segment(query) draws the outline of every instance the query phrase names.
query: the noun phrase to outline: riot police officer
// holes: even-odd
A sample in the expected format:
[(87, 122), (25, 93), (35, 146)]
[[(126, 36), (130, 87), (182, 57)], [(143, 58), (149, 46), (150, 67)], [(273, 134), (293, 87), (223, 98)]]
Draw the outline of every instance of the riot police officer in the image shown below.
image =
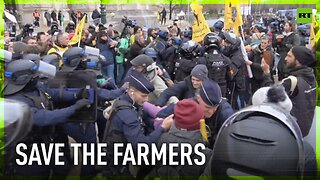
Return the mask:
[(218, 83), (221, 89), (222, 95), (224, 97), (226, 97), (227, 89), (227, 84), (229, 69), (230, 63), (231, 65), (231, 60), (220, 52), (220, 46), (222, 39), (216, 34), (212, 33), (208, 33), (204, 38), (204, 43), (205, 49), (206, 51), (204, 55), (204, 59), (206, 60), (206, 64), (208, 69), (208, 78), (213, 80)]
[[(24, 151), (26, 155), (31, 153), (30, 149), (33, 143), (43, 143), (47, 145), (50, 143), (61, 142), (63, 141), (63, 137), (61, 137), (59, 124), (62, 124), (68, 121), (68, 118), (74, 114), (79, 110), (91, 104), (89, 100), (85, 99), (76, 100), (80, 98), (79, 94), (61, 91), (38, 86), (38, 79), (40, 74), (44, 75), (50, 78), (54, 78), (56, 71), (55, 67), (46, 63), (41, 61), (18, 60), (10, 62), (6, 67), (5, 72), (5, 83), (4, 94), (5, 98), (17, 100), (27, 104), (31, 109), (33, 117), (33, 126), (31, 132), (24, 138), (20, 141), (27, 145), (28, 149)], [(35, 164), (24, 166), (20, 166), (16, 164), (16, 161), (5, 163), (12, 168), (8, 168), (6, 174), (11, 175), (34, 176), (44, 176), (48, 177), (50, 175), (50, 171), (53, 170), (53, 175), (66, 176), (69, 172), (69, 167), (67, 157), (66, 155), (63, 159), (65, 166), (43, 166)], [(55, 101), (63, 101), (76, 102), (76, 103), (65, 108), (54, 110), (51, 103)], [(65, 148), (63, 152), (68, 152)]]
[(181, 52), (180, 50), (181, 57), (177, 60), (176, 64), (175, 81), (179, 82), (180, 81), (181, 81), (190, 74), (193, 68), (198, 64), (206, 64), (205, 60), (200, 58), (199, 59), (200, 54), (201, 46), (200, 44), (194, 41), (191, 40), (186, 43), (183, 43), (181, 47)]

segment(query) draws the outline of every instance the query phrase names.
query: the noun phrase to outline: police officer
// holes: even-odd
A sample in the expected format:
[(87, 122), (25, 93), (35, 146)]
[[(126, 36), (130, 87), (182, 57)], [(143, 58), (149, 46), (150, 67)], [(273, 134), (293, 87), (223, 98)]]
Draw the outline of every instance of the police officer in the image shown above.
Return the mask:
[(175, 80), (176, 81), (178, 82), (183, 80), (184, 78), (188, 76), (194, 67), (198, 64), (206, 64), (205, 60), (201, 58), (199, 58), (200, 54), (201, 48), (200, 44), (194, 41), (191, 40), (186, 43), (182, 44), (180, 54), (182, 55), (181, 56), (177, 61), (175, 65), (176, 65)]
[[(222, 125), (234, 112), (231, 106), (227, 101), (227, 99), (223, 98), (219, 85), (215, 82), (209, 79), (205, 79), (202, 83), (199, 92), (196, 92), (194, 97), (191, 98), (198, 103), (200, 107), (204, 114), (205, 122), (207, 126), (208, 135), (208, 139), (209, 143), (207, 144), (209, 148), (213, 148), (214, 143), (217, 135)], [(160, 110), (155, 116), (161, 118), (173, 113), (174, 105), (170, 105), (162, 110)]]
[(137, 71), (144, 74), (149, 81), (152, 83), (155, 88), (155, 90), (149, 94), (149, 100), (150, 102), (154, 102), (167, 87), (166, 83), (165, 82), (157, 73), (157, 68), (156, 64), (151, 57), (148, 56), (143, 54), (144, 55), (140, 55), (135, 58), (130, 62), (132, 65), (132, 69), (128, 71), (128, 77), (132, 72), (133, 71)]
[[(88, 67), (90, 70), (95, 69), (98, 64), (94, 61), (90, 62), (87, 61), (85, 53), (83, 49), (79, 47), (72, 47), (66, 51), (63, 55), (63, 59), (64, 63), (61, 69), (63, 71), (74, 71), (75, 74), (79, 70), (86, 70)], [(83, 123), (74, 122), (68, 123), (64, 125), (65, 132), (74, 139), (77, 143), (97, 143), (97, 138), (96, 140), (97, 134), (95, 124), (95, 122), (87, 122)], [(108, 90), (103, 88), (97, 88), (95, 92), (97, 94), (97, 98), (98, 102), (102, 102), (102, 104), (98, 104), (98, 106), (102, 106), (105, 101), (113, 100), (123, 94), (125, 89)], [(81, 172), (81, 176), (91, 176), (95, 175), (95, 167), (91, 165), (82, 165)], [(102, 137), (104, 128), (104, 120), (102, 117), (102, 113), (103, 112), (99, 111), (99, 115), (97, 120), (98, 122), (99, 136)], [(79, 73), (83, 73), (83, 71), (79, 71)], [(95, 67), (92, 66), (95, 64)], [(92, 79), (95, 80), (97, 79)], [(90, 82), (93, 83), (95, 82)], [(90, 152), (90, 147), (89, 150)]]
[[(153, 127), (153, 122), (149, 119), (144, 118), (144, 113), (142, 107), (144, 102), (148, 101), (148, 95), (154, 90), (154, 86), (148, 81), (144, 75), (136, 71), (133, 71), (130, 76), (128, 81), (129, 85), (127, 92), (114, 102), (113, 106), (113, 110), (107, 123), (107, 125), (104, 138), (104, 142), (108, 142), (108, 150), (107, 154), (109, 159), (108, 161), (111, 165), (107, 168), (112, 168), (113, 156), (113, 143), (131, 143), (134, 149), (138, 143), (145, 143), (149, 145), (156, 142), (162, 133), (169, 129), (173, 121), (172, 116), (170, 116), (164, 120), (161, 126), (156, 128)], [(120, 166), (116, 168), (109, 172), (115, 175), (124, 174), (128, 174), (127, 167)], [(120, 160), (120, 165), (122, 160)]]
[(231, 63), (231, 60), (220, 52), (220, 45), (222, 41), (222, 39), (217, 35), (213, 33), (208, 33), (204, 38), (204, 43), (206, 52), (204, 56), (208, 70), (208, 77), (218, 83), (221, 89), (223, 98), (224, 97), (226, 97), (227, 89), (227, 80), (229, 71), (229, 67)]
[(222, 30), (224, 26), (224, 22), (220, 20), (216, 21), (218, 22), (215, 22), (212, 28), (212, 32), (217, 33), (219, 37), (223, 36), (223, 31)]
[[(52, 107), (52, 101), (68, 101), (75, 102), (80, 96), (76, 93), (70, 93), (66, 92), (60, 93), (60, 90), (55, 90), (37, 86), (39, 74), (45, 75), (52, 78), (54, 77), (56, 71), (54, 67), (41, 61), (35, 62), (28, 60), (18, 60), (9, 63), (6, 68), (5, 77), (6, 75), (4, 94), (5, 98), (17, 100), (27, 104), (31, 109), (33, 116), (33, 127), (31, 131), (21, 142), (27, 144), (28, 149), (24, 151), (26, 154), (30, 154), (30, 148), (33, 143), (44, 143), (47, 145), (50, 143), (61, 142), (58, 124), (67, 122), (69, 117), (76, 113), (76, 111), (86, 107), (88, 105), (90, 105), (90, 101), (86, 99), (80, 99), (75, 104), (65, 108), (53, 110)], [(6, 173), (12, 175), (25, 175), (29, 176), (31, 175), (44, 176), (48, 177), (52, 168), (54, 175), (65, 176), (67, 175), (70, 168), (66, 155), (63, 160), (67, 164), (63, 167), (51, 166), (40, 166), (35, 164), (26, 166), (20, 166), (16, 164), (16, 161), (7, 163), (10, 167), (13, 162), (13, 171)]]

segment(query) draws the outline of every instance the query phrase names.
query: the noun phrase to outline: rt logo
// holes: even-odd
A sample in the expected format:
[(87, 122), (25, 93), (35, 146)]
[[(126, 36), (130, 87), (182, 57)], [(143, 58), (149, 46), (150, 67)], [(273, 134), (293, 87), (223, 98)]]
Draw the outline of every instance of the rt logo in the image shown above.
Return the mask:
[(297, 8), (297, 23), (311, 23), (312, 21), (312, 8)]

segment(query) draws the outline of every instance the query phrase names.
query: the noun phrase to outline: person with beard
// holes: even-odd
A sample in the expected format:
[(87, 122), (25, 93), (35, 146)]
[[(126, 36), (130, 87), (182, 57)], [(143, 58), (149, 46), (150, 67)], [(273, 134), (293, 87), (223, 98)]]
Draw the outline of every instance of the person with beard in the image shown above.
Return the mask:
[[(224, 47), (222, 51), (222, 53), (226, 56), (231, 59), (230, 69), (229, 76), (230, 74), (228, 85), (229, 92), (227, 96), (231, 105), (232, 105), (233, 109), (238, 110), (244, 107), (245, 107), (245, 103), (246, 83), (245, 70), (246, 70), (244, 58), (240, 48), (241, 40), (234, 35), (235, 34), (228, 33), (224, 33)], [(240, 100), (240, 104), (239, 105), (238, 100)]]
[[(31, 108), (33, 127), (26, 137), (19, 142), (25, 143), (28, 147), (31, 147), (33, 143), (42, 143), (46, 145), (46, 147), (51, 143), (66, 143), (65, 146), (68, 146), (67, 137), (62, 137), (59, 124), (62, 124), (67, 122), (70, 116), (74, 115), (77, 111), (91, 104), (88, 99), (82, 99), (81, 94), (66, 91), (62, 91), (58, 89), (50, 89), (40, 85), (38, 81), (41, 74), (49, 77), (54, 78), (55, 74), (55, 67), (42, 61), (33, 62), (33, 61), (20, 59), (22, 60), (13, 61), (8, 64), (5, 69), (6, 78), (5, 79), (4, 98), (17, 100), (26, 104)], [(68, 176), (70, 165), (67, 155), (68, 149), (63, 149), (65, 156), (59, 160), (62, 160), (66, 165), (58, 167), (53, 164), (49, 166), (36, 165), (36, 164), (22, 166), (18, 165), (16, 161), (12, 162), (6, 162), (7, 166), (12, 166), (13, 171), (7, 172), (9, 176), (43, 176), (49, 178), (50, 174), (54, 176)], [(73, 103), (73, 105), (60, 109), (53, 109), (52, 104), (54, 102), (66, 102)], [(28, 150), (23, 151), (29, 156), (32, 151)], [(15, 174), (9, 174), (13, 172)]]
[(301, 42), (300, 39), (299, 35), (296, 33), (295, 32), (295, 24), (292, 22), (288, 21), (287, 23), (286, 21), (284, 28), (284, 32), (281, 34), (276, 36), (277, 44), (277, 52), (280, 54), (281, 58), (279, 63), (278, 64), (278, 79), (281, 80), (287, 76), (286, 62), (285, 58), (288, 52), (291, 48), (295, 46), (299, 46)]
[(263, 78), (264, 74), (261, 65), (262, 58), (267, 58), (265, 54), (269, 54), (269, 59), (264, 59), (265, 61), (269, 61), (270, 71), (271, 72), (272, 72), (272, 68), (274, 63), (273, 54), (271, 47), (270, 46), (269, 36), (265, 35), (261, 37), (260, 41), (261, 41), (259, 45), (255, 48), (252, 51), (250, 55), (249, 53), (249, 59), (251, 59), (251, 62), (250, 60), (246, 60), (245, 62), (246, 64), (251, 66), (252, 72), (254, 77), (250, 79), (251, 84), (251, 88), (252, 94), (258, 89), (266, 85), (265, 78)]
[(154, 42), (157, 37), (157, 33), (155, 29), (151, 28), (150, 27), (147, 31), (147, 36), (146, 43), (149, 47), (151, 44), (151, 43), (155, 43)]
[[(286, 67), (288, 71), (289, 76), (281, 81), (293, 104), (293, 107), (290, 113), (297, 118), (297, 121), (302, 133), (303, 137), (308, 135), (312, 124), (315, 111), (316, 102), (316, 93), (315, 95), (316, 85), (315, 76), (313, 70), (315, 66), (316, 61), (315, 56), (309, 49), (303, 46), (297, 46), (290, 49), (285, 58), (286, 63)], [(264, 72), (267, 76), (270, 76), (270, 69), (268, 64), (264, 61), (262, 61), (261, 67)]]

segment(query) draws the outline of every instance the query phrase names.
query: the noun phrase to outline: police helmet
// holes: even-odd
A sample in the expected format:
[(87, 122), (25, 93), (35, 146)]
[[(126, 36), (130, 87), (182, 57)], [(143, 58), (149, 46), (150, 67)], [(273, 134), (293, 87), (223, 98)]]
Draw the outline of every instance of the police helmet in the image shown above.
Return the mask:
[(146, 55), (151, 57), (155, 59), (156, 57), (157, 59), (158, 52), (153, 48), (147, 48), (145, 49), (144, 50), (144, 54), (146, 54)]
[(49, 78), (53, 78), (55, 76), (56, 72), (56, 68), (53, 66), (49, 64), (42, 61), (37, 61), (39, 62), (34, 61), (21, 59), (22, 60), (11, 61), (13, 62), (8, 63), (5, 69), (5, 78), (4, 95), (10, 95), (18, 92), (24, 88), (32, 79), (38, 75), (43, 75)]
[(219, 47), (222, 39), (221, 38), (221, 37), (214, 33), (208, 33), (204, 38), (204, 46), (205, 44), (206, 48), (211, 47)]
[(273, 103), (264, 103), (256, 106), (250, 106), (237, 112), (227, 119), (221, 128), (217, 136), (213, 149), (214, 153), (210, 163), (212, 176), (224, 176), (228, 177), (235, 176), (286, 176), (294, 176), (298, 177), (302, 175), (304, 164), (304, 151), (301, 132), (295, 119), (289, 113)]
[(85, 52), (82, 48), (78, 47), (74, 47), (70, 48), (66, 51), (63, 54), (63, 65), (61, 70), (66, 71), (72, 71), (78, 67), (78, 66), (81, 62), (86, 56), (85, 57)]
[(48, 54), (50, 55), (46, 55), (42, 57), (42, 61), (43, 61), (56, 67), (57, 70), (59, 70), (60, 66), (60, 61), (58, 56), (54, 54)]
[(183, 37), (186, 38), (190, 38), (191, 40), (192, 36), (192, 31), (188, 30), (187, 30), (183, 32)]
[(174, 48), (179, 48), (181, 45), (182, 44), (182, 40), (178, 37), (172, 37), (168, 40), (172, 42), (172, 46), (176, 47)]
[(225, 42), (229, 43), (233, 45), (235, 45), (237, 41), (237, 38), (235, 34), (233, 33), (224, 32), (223, 34)]
[(224, 22), (220, 20), (216, 22), (215, 22), (213, 26), (215, 28), (220, 30), (221, 31), (222, 30), (224, 26)]
[(159, 30), (161, 31), (158, 32), (158, 36), (163, 39), (167, 39), (168, 37), (168, 31)]
[(187, 42), (182, 44), (181, 49), (181, 53), (184, 57), (188, 57), (191, 58), (197, 56), (200, 52), (200, 47), (201, 47), (199, 43), (191, 40), (187, 41)]
[(23, 59), (34, 61), (40, 61), (41, 59), (40, 55), (31, 53), (27, 54), (25, 54), (23, 55)]
[(31, 111), (28, 105), (21, 102), (9, 99), (0, 99), (3, 103), (0, 103), (1, 108), (0, 109), (0, 113), (4, 115), (2, 120), (5, 122), (1, 122), (5, 126), (1, 126), (0, 129), (3, 133), (4, 137), (1, 137), (1, 139), (4, 139), (5, 144), (1, 143), (0, 150), (4, 150), (8, 153), (11, 153), (10, 149), (15, 147), (15, 144), (22, 139), (28, 134), (31, 129), (33, 124), (32, 122), (33, 120)]

